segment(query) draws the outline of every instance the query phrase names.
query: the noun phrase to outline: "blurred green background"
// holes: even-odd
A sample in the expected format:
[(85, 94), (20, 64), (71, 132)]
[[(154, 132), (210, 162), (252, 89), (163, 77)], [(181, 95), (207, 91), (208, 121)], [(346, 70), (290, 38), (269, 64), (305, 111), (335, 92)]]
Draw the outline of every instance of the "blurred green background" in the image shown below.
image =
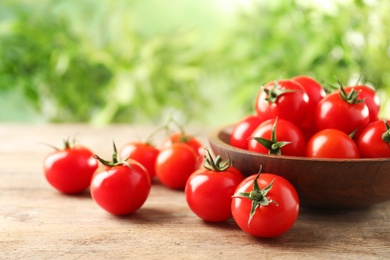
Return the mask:
[(326, 86), (334, 85), (338, 77), (344, 84), (355, 83), (361, 75), (366, 82), (377, 89), (383, 105), (381, 115), (388, 117), (390, 109), (387, 98), (390, 94), (390, 5), (385, 1), (374, 0), (312, 1), (272, 0), (173, 0), (169, 1), (153, 0), (42, 0), (38, 1), (18, 0), (0, 0), (0, 122), (84, 122), (100, 125), (115, 123), (154, 123), (169, 115), (173, 115), (186, 121), (213, 126), (234, 122), (244, 115), (253, 112), (254, 98), (261, 85), (273, 80), (304, 74), (312, 76)]

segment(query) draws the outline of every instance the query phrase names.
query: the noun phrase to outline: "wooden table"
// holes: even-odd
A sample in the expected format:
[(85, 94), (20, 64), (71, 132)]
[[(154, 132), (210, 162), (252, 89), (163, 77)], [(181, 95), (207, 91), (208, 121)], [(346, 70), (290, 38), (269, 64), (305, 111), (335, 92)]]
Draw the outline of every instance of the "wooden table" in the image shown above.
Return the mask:
[[(134, 214), (126, 217), (115, 217), (105, 212), (94, 203), (88, 192), (77, 196), (65, 196), (51, 188), (44, 178), (42, 171), (42, 160), (52, 150), (40, 142), (61, 145), (62, 139), (75, 135), (79, 141), (107, 159), (111, 157), (112, 139), (120, 146), (126, 141), (144, 137), (152, 131), (153, 127), (124, 125), (97, 127), (81, 125), (0, 125), (0, 259), (163, 259), (333, 259), (374, 259), (390, 257), (390, 203), (377, 204), (369, 208), (355, 210), (327, 211), (303, 209), (296, 223), (290, 231), (279, 237), (272, 239), (261, 239), (252, 237), (239, 229), (233, 221), (216, 224), (208, 224), (197, 218), (188, 208), (183, 192), (171, 190), (157, 183), (153, 184), (150, 196), (142, 208)], [(206, 143), (207, 133), (210, 129), (191, 127), (190, 133), (195, 134)]]

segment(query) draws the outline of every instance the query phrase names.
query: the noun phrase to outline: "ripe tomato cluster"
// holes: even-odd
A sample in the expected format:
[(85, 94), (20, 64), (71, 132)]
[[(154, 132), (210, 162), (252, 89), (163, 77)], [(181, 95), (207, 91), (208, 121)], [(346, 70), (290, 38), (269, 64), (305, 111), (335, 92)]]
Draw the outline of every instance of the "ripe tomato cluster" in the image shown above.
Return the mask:
[(390, 139), (389, 120), (379, 119), (380, 101), (375, 89), (363, 84), (358, 85), (344, 86), (338, 81), (339, 87), (327, 93), (318, 81), (310, 77), (301, 75), (288, 79), (283, 79), (268, 83), (261, 88), (255, 100), (254, 114), (248, 115), (235, 123), (230, 138), (230, 144), (235, 147), (255, 152), (291, 156), (301, 156), (319, 158), (371, 158), (390, 157)]
[(131, 141), (126, 143), (118, 150), (114, 142), (112, 160), (106, 160), (93, 153), (87, 148), (66, 141), (64, 149), (57, 149), (46, 157), (44, 161), (44, 173), (49, 183), (58, 190), (66, 194), (80, 193), (88, 189), (93, 200), (104, 210), (113, 215), (126, 215), (134, 212), (141, 208), (148, 198), (154, 179), (170, 189), (182, 190), (189, 208), (196, 216), (207, 222), (221, 222), (233, 218), (241, 229), (254, 236), (271, 237), (280, 235), (288, 231), (294, 223), (298, 215), (299, 209), (299, 201), (296, 191), (288, 181), (277, 175), (260, 172), (246, 178), (234, 165), (230, 158), (224, 160), (219, 156), (213, 157), (209, 150), (205, 148), (200, 140), (186, 133), (182, 130), (165, 138), (160, 146), (152, 145), (150, 141), (140, 142)]

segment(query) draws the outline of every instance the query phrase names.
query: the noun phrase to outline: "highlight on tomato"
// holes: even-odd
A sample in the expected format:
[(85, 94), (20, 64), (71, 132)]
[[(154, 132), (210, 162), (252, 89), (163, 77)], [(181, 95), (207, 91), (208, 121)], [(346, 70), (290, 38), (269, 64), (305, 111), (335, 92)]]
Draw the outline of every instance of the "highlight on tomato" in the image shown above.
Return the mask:
[(256, 98), (255, 105), (255, 110), (257, 114), (265, 120), (278, 117), (279, 118), (290, 121), (298, 126), (305, 120), (309, 102), (309, 98), (304, 88), (298, 83), (292, 80), (276, 80), (265, 85), (259, 92)]
[(318, 104), (316, 109), (315, 122), (318, 130), (331, 129), (337, 129), (342, 131), (347, 134), (349, 134), (356, 131), (354, 137), (357, 138), (361, 131), (369, 122), (369, 111), (364, 99), (359, 98), (359, 92), (353, 89), (347, 93), (341, 83), (339, 81), (340, 90), (332, 93), (323, 98)]
[(353, 86), (348, 86), (344, 88), (346, 93), (350, 93), (353, 90), (359, 93), (358, 94), (359, 99), (364, 100), (367, 107), (369, 111), (369, 122), (373, 122), (378, 120), (379, 118), (380, 106), (380, 99), (376, 91), (372, 88), (366, 85), (357, 85)]
[(390, 120), (377, 120), (377, 121), (370, 123), (362, 132), (356, 142), (358, 147), (358, 149), (362, 158), (390, 158)]
[(278, 175), (269, 173), (261, 173), (261, 166), (259, 172), (244, 179), (237, 188), (233, 196), (231, 207), (233, 218), (239, 227), (244, 231), (253, 236), (269, 238), (279, 236), (287, 232), (295, 223), (298, 217), (300, 209), (300, 203), (298, 195), (292, 184), (284, 178)]
[(125, 215), (130, 214), (140, 209), (147, 199), (151, 189), (151, 180), (147, 171), (141, 164), (136, 161), (131, 159), (123, 160), (119, 158), (116, 147), (114, 142), (114, 152), (112, 157), (112, 161), (107, 161), (96, 155), (94, 156), (102, 165), (96, 171), (91, 181), (90, 192), (93, 199), (102, 209), (114, 215)]
[(187, 180), (192, 173), (198, 168), (199, 156), (192, 147), (185, 143), (176, 142), (165, 148), (162, 149), (157, 157), (155, 166), (155, 170), (157, 178), (160, 182), (162, 184), (169, 188), (173, 189), (184, 190)]
[(45, 177), (49, 184), (60, 192), (67, 194), (74, 194), (79, 193), (85, 190), (90, 186), (91, 178), (98, 166), (98, 161), (94, 158), (91, 150), (83, 146), (75, 144), (75, 140), (71, 143), (68, 139), (64, 141), (64, 147), (61, 149), (53, 147), (55, 150), (46, 156), (43, 163), (43, 169)]
[(119, 154), (122, 159), (132, 159), (138, 162), (146, 168), (148, 172), (151, 179), (152, 179), (156, 176), (155, 169), (155, 164), (159, 153), (159, 149), (147, 141), (145, 142), (141, 142), (131, 141), (124, 144), (120, 150)]
[(238, 148), (248, 150), (249, 137), (250, 137), (255, 129), (264, 121), (260, 116), (251, 114), (244, 117), (234, 124), (232, 131), (230, 135), (230, 145)]
[(305, 155), (306, 157), (321, 158), (360, 158), (360, 154), (356, 144), (350, 135), (348, 135), (342, 131), (337, 129), (325, 129), (316, 133), (309, 141), (306, 146)]
[(207, 154), (204, 161), (204, 167), (195, 171), (188, 179), (185, 188), (185, 195), (187, 203), (192, 212), (205, 221), (210, 222), (221, 222), (232, 218), (231, 207), (232, 196), (237, 186), (244, 178), (241, 172), (233, 166), (230, 158), (224, 161), (219, 155), (214, 159), (207, 148)]

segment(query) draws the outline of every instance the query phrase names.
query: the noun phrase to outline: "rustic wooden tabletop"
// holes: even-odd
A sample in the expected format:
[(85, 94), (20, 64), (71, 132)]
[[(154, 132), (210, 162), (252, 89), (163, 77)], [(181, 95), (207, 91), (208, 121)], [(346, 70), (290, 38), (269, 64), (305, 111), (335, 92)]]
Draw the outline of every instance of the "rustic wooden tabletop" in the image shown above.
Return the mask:
[[(123, 125), (96, 127), (81, 125), (3, 125), (0, 128), (0, 259), (162, 259), (332, 259), (379, 259), (390, 258), (390, 202), (375, 205), (365, 209), (331, 211), (307, 209), (302, 209), (299, 217), (292, 229), (282, 236), (272, 239), (261, 239), (253, 237), (241, 231), (233, 221), (216, 224), (205, 223), (196, 217), (187, 206), (183, 192), (168, 189), (154, 181), (149, 198), (141, 209), (132, 215), (121, 217), (112, 216), (97, 206), (87, 192), (80, 195), (69, 196), (63, 195), (51, 188), (45, 179), (42, 170), (43, 159), (52, 149), (40, 143), (60, 145), (63, 139), (75, 135), (80, 142), (104, 157), (111, 158), (112, 139), (119, 145), (127, 141), (146, 137), (154, 127)], [(210, 129), (192, 127), (186, 131), (196, 135), (207, 144), (207, 134)]]

